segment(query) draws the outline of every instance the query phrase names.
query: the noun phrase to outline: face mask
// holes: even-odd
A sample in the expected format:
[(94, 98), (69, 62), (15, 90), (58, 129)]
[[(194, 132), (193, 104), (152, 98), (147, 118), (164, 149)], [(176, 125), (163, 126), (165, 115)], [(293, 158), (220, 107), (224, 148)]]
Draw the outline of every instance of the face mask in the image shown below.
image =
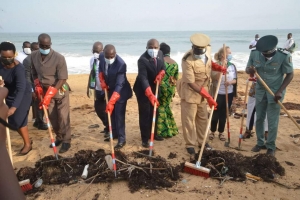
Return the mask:
[(95, 59), (98, 59), (99, 58), (99, 54), (97, 53), (95, 53), (93, 54)]
[(266, 54), (262, 53), (263, 56), (269, 60), (275, 55), (277, 51), (275, 49), (275, 51), (269, 54)]
[(147, 49), (148, 54), (153, 58), (156, 58), (158, 54), (158, 49)]
[(24, 47), (23, 52), (27, 55), (31, 54), (31, 49), (29, 48), (25, 48)]
[(197, 59), (203, 59), (205, 56), (205, 54), (202, 54), (198, 55), (194, 54), (194, 58)]
[(232, 56), (233, 55), (229, 54), (227, 56), (227, 61), (228, 61), (232, 60)]
[(114, 63), (115, 59), (116, 58), (110, 59), (105, 58), (105, 62), (110, 65)]
[(6, 66), (7, 66), (11, 65), (14, 61), (14, 58), (10, 58), (8, 59), (4, 58), (0, 58), (2, 63)]
[(50, 53), (50, 49), (46, 49), (46, 50), (40, 48), (39, 50), (41, 54), (46, 55), (48, 55)]
[(258, 39), (260, 38), (255, 38), (256, 41), (260, 40)]

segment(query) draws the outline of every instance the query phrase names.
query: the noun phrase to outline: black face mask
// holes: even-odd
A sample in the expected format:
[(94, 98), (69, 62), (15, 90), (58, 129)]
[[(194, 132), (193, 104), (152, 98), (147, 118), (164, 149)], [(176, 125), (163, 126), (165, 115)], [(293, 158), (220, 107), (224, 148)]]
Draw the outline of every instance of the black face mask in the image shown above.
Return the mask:
[(10, 65), (14, 62), (14, 58), (8, 58), (10, 59), (2, 58), (3, 57), (0, 58), (2, 63), (6, 66)]
[(277, 51), (275, 49), (275, 51), (269, 54), (266, 54), (262, 53), (264, 57), (269, 58), (273, 57), (276, 53)]
[(193, 53), (196, 55), (201, 55), (205, 53), (206, 51), (206, 49), (204, 48), (195, 48), (194, 46), (193, 51)]

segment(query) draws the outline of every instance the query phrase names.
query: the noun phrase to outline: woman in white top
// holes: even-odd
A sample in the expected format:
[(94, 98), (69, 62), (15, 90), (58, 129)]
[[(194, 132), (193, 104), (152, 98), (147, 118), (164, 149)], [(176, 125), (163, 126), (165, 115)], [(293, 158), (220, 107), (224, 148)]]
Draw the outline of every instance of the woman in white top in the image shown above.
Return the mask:
[[(237, 74), (235, 65), (230, 62), (232, 58), (232, 56), (231, 51), (229, 47), (226, 47), (226, 55), (224, 55), (223, 48), (222, 48), (216, 53), (214, 57), (217, 63), (221, 65), (222, 65), (222, 61), (226, 58), (227, 65), (227, 82), (225, 82), (225, 75), (222, 75), (222, 78), (219, 91), (216, 92), (218, 92), (217, 101), (218, 107), (217, 105), (217, 110), (214, 111), (211, 123), (211, 132), (209, 136), (210, 140), (214, 139), (216, 130), (217, 130), (217, 124), (218, 126), (219, 138), (221, 141), (225, 141), (226, 139), (224, 135), (224, 131), (226, 122), (226, 96), (225, 85), (227, 85), (228, 97), (228, 105), (230, 109), (234, 95), (234, 91), (235, 87), (234, 86), (237, 82)], [(220, 75), (221, 75), (221, 73), (213, 72), (212, 75), (212, 79), (214, 83), (217, 83)]]

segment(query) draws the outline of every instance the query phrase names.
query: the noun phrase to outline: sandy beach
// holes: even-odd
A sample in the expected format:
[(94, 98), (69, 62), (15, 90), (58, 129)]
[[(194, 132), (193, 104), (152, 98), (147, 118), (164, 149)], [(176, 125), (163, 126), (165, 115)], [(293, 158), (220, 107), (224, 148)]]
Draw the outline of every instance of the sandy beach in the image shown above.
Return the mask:
[[(106, 183), (92, 184), (79, 198), (89, 200), (94, 198), (97, 193), (99, 195), (98, 199), (200, 199), (277, 199), (283, 200), (292, 199), (299, 199), (300, 190), (289, 189), (272, 183), (261, 182), (253, 183), (252, 181), (240, 182), (228, 181), (224, 183), (223, 187), (219, 187), (219, 181), (211, 179), (206, 179), (181, 172), (182, 178), (173, 188), (152, 191), (143, 189), (135, 193), (130, 193), (125, 181), (114, 182), (111, 184)], [(87, 149), (96, 150), (101, 148), (110, 153), (110, 148), (109, 143), (105, 142), (102, 132), (103, 126), (93, 109), (93, 99), (86, 96), (86, 86), (88, 75), (83, 74), (81, 75), (70, 75), (68, 81), (73, 91), (70, 96), (71, 121), (72, 133), (72, 145), (71, 149), (61, 156), (67, 157), (71, 156), (76, 152), (82, 149), (87, 150)], [(279, 182), (294, 187), (300, 184), (300, 162), (299, 158), (300, 142), (297, 144), (293, 143), (294, 139), (289, 136), (292, 134), (299, 134), (300, 131), (288, 117), (281, 115), (280, 118), (277, 142), (276, 158), (286, 170), (286, 175), (275, 179)], [(48, 131), (38, 130), (32, 126), (30, 111), (29, 122), (29, 132), (33, 142), (33, 150), (27, 155), (22, 157), (16, 156), (17, 152), (21, 149), (23, 144), (20, 136), (15, 132), (11, 132), (14, 165), (17, 170), (25, 166), (34, 167), (35, 162), (41, 158), (48, 155), (52, 155), (53, 151), (49, 147), (50, 141)], [(177, 158), (167, 160), (173, 164), (179, 164), (190, 158), (185, 149), (185, 144), (181, 130), (180, 107), (180, 99), (177, 93), (172, 104), (172, 108), (179, 131), (179, 135), (162, 141), (154, 141), (154, 148), (155, 152), (166, 159), (171, 151), (177, 153)], [(128, 102), (126, 116), (126, 127), (127, 143), (122, 152), (128, 153), (134, 151), (142, 150), (138, 119), (138, 109), (135, 95)], [(88, 184), (82, 183), (78, 183), (69, 186), (65, 185), (44, 185), (44, 191), (26, 197), (29, 199), (74, 199), (85, 190)], [(284, 102), (300, 103), (299, 95), (300, 87), (300, 70), (295, 70), (295, 75), (293, 81), (288, 87)], [(240, 124), (240, 120), (230, 116), (231, 136), (231, 147), (237, 147)], [(251, 156), (255, 154), (249, 150), (256, 144), (256, 138), (255, 136), (242, 142), (242, 147), (245, 151), (240, 152), (244, 155)], [(247, 75), (243, 72), (238, 72), (238, 92), (244, 92)], [(217, 150), (224, 150), (237, 151), (232, 149), (227, 149), (221, 141), (217, 137), (209, 143)], [(136, 77), (136, 74), (127, 74), (128, 79), (132, 87)], [(300, 116), (300, 110), (289, 110), (293, 116)], [(92, 129), (88, 128), (91, 124), (99, 124), (101, 128), (96, 128)], [(285, 161), (291, 162), (296, 166), (288, 166)], [(237, 111), (241, 114), (241, 108)]]

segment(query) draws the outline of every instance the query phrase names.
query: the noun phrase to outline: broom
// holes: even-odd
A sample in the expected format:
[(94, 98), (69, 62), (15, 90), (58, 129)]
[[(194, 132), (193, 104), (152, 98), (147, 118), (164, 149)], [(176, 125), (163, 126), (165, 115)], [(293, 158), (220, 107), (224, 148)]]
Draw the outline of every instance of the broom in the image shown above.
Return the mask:
[[(153, 149), (154, 137), (155, 126), (156, 116), (156, 101), (154, 104), (153, 115), (152, 126), (151, 130), (151, 134), (149, 148), (149, 156), (152, 156)], [(159, 81), (157, 81), (156, 86), (155, 96), (157, 100), (158, 95), (158, 91)]]
[[(9, 155), (12, 165), (13, 165), (12, 151), (11, 147), (10, 132), (9, 128), (10, 127), (6, 126), (6, 134), (7, 138), (8, 150)], [(6, 104), (5, 99), (4, 97), (4, 104)], [(2, 76), (0, 76), (0, 80), (2, 80)], [(6, 121), (7, 123), (7, 118)], [(2, 85), (1, 87), (3, 87)]]
[[(113, 143), (113, 136), (112, 132), (111, 117), (109, 112), (107, 113), (108, 115), (109, 130), (110, 136), (110, 141), (112, 156), (113, 169), (115, 174), (115, 178), (116, 176), (116, 162)], [(107, 89), (105, 89), (105, 94), (106, 104), (108, 104), (108, 98)]]
[[(214, 110), (214, 106), (212, 106), (211, 111), (209, 117), (208, 124), (207, 122), (206, 130), (202, 144), (197, 162), (195, 164), (187, 162), (185, 162), (184, 171), (195, 175), (200, 176), (207, 178), (209, 177), (210, 169), (203, 167), (201, 167), (201, 163), (200, 161), (202, 157), (205, 146), (206, 141), (208, 134)], [(218, 84), (214, 95), (214, 100), (216, 101), (222, 78), (222, 74), (220, 74), (220, 76), (218, 80)]]

